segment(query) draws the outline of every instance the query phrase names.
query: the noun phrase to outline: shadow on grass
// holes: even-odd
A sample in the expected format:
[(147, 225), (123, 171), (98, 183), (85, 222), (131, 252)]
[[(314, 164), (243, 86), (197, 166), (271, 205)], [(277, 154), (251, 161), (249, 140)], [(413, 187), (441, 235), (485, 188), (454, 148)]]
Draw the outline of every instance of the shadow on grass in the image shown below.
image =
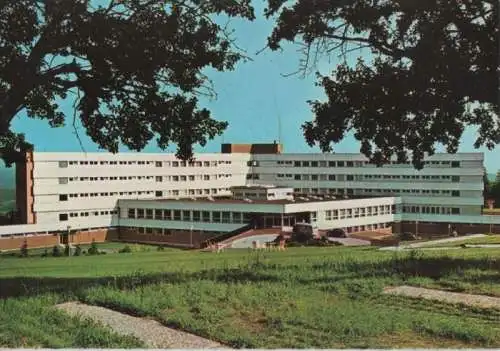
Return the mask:
[(101, 286), (106, 286), (114, 289), (123, 290), (133, 289), (142, 286), (163, 283), (179, 284), (191, 281), (202, 280), (208, 280), (225, 283), (254, 282), (277, 282), (278, 278), (274, 276), (246, 270), (238, 269), (213, 269), (190, 273), (185, 272), (165, 273), (148, 274), (142, 273), (136, 273), (125, 276), (118, 276), (91, 278), (69, 277), (65, 278), (47, 277), (10, 277), (0, 278), (0, 298), (3, 299), (11, 297), (34, 296), (47, 293), (54, 293), (72, 295), (77, 295), (81, 292), (89, 288)]
[[(314, 265), (312, 269), (330, 271), (337, 273), (334, 276), (302, 281), (304, 283), (328, 283), (351, 278), (374, 278), (395, 276), (406, 277), (425, 277), (433, 279), (437, 279), (451, 275), (456, 275), (463, 276), (467, 280), (467, 274), (463, 272), (470, 270), (486, 270), (500, 272), (500, 260), (491, 258), (468, 258), (443, 256), (439, 257), (429, 257), (423, 256), (417, 253), (404, 256), (396, 256), (390, 259), (377, 261), (348, 261), (340, 263), (336, 262), (328, 262)], [(500, 275), (491, 275), (490, 278), (494, 278), (497, 283)], [(480, 277), (475, 277), (471, 276), (470, 279), (483, 279)], [(344, 277), (339, 277), (339, 275), (344, 275)]]

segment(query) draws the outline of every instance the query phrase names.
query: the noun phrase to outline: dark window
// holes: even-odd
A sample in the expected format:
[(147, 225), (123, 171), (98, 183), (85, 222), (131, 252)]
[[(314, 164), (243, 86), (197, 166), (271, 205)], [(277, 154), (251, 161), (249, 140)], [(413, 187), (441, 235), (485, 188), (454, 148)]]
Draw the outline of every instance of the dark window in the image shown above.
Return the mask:
[(328, 164), (329, 167), (335, 167), (335, 161), (329, 161)]
[(299, 161), (294, 161), (294, 167), (301, 167), (301, 162)]
[(160, 161), (156, 161), (155, 165), (157, 166), (155, 167), (162, 167), (162, 162)]
[(183, 216), (183, 220), (186, 221), (191, 221), (191, 216), (190, 211), (183, 211), (182, 216)]
[(135, 209), (131, 208), (129, 209), (128, 210), (128, 218), (134, 218), (135, 220)]
[(66, 194), (60, 194), (59, 197), (59, 201), (67, 201), (68, 199), (68, 195)]
[(337, 164), (338, 167), (344, 167), (344, 161), (338, 161)]
[(328, 175), (328, 180), (333, 181), (337, 180), (336, 179), (335, 175)]
[(452, 196), (455, 197), (459, 197), (460, 195), (460, 191), (454, 190), (452, 192)]
[(316, 161), (311, 161), (311, 167), (318, 167), (318, 162)]
[(161, 191), (156, 191), (155, 194), (156, 197), (162, 197), (163, 196), (163, 192)]
[(354, 167), (354, 163), (351, 161), (347, 161), (346, 164), (347, 167)]
[(144, 217), (144, 209), (137, 209), (137, 218), (139, 219), (143, 219)]
[(347, 181), (353, 181), (354, 179), (353, 175), (347, 175), (346, 178), (347, 176)]
[(159, 209), (155, 209), (155, 218), (156, 220), (160, 220), (163, 219), (163, 210)]
[(146, 219), (153, 219), (153, 209), (146, 209)]
[(173, 220), (176, 221), (181, 221), (181, 211), (179, 210), (174, 210), (173, 213)]
[(294, 176), (294, 180), (301, 180), (301, 175), (299, 174), (295, 174)]
[(451, 214), (455, 215), (459, 215), (460, 213), (460, 209), (458, 208), (452, 208), (451, 210)]
[(62, 213), (60, 214), (59, 215), (59, 220), (62, 221), (67, 221), (68, 219), (68, 214)]
[(151, 228), (146, 228), (146, 234), (152, 234), (153, 233), (153, 229)]
[(460, 166), (460, 162), (458, 161), (452, 161), (451, 163), (451, 167), (454, 168), (459, 168)]
[(452, 177), (452, 182), (460, 182), (460, 176), (452, 176), (451, 179)]

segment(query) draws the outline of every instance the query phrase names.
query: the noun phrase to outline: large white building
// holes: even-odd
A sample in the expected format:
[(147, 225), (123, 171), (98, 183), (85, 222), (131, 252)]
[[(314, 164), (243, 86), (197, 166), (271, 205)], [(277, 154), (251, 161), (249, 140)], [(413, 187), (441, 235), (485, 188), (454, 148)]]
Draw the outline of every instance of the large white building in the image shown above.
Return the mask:
[[(376, 197), (387, 198), (397, 198), (394, 222), (410, 222), (495, 224), (497, 219), (481, 216), (483, 204), (483, 153), (436, 154), (427, 158), (424, 169), (417, 171), (410, 163), (402, 164), (393, 163), (380, 167), (369, 163), (365, 157), (359, 154), (293, 154), (281, 153), (281, 146), (276, 144), (250, 145), (231, 145), (225, 144), (221, 153), (197, 154), (192, 162), (179, 161), (173, 154), (126, 153), (113, 154), (105, 153), (59, 153), (35, 152), (27, 154), (26, 163), (17, 166), (18, 191), (17, 196), (18, 209), (22, 223), (30, 225), (30, 232), (112, 227), (120, 225), (119, 200), (132, 200), (221, 197), (231, 196), (231, 187), (246, 185), (272, 185), (293, 188), (295, 196), (306, 196), (329, 195), (339, 197), (372, 199)], [(0, 235), (12, 234), (13, 228), (0, 226)], [(19, 226), (18, 231), (28, 230)]]

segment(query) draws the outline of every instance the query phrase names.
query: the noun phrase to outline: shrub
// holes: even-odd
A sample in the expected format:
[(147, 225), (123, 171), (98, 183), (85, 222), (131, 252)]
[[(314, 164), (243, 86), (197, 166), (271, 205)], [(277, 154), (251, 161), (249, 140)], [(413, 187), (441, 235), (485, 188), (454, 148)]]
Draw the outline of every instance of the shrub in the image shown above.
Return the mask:
[(69, 243), (65, 245), (64, 254), (66, 256), (70, 256), (71, 251), (70, 251), (71, 249)]
[(165, 247), (163, 246), (158, 246), (157, 249), (157, 251), (164, 251), (165, 249)]
[(20, 256), (23, 257), (28, 257), (28, 247), (27, 240), (25, 239), (20, 249)]
[(99, 254), (99, 250), (98, 249), (97, 244), (93, 238), (91, 245), (88, 250), (88, 255), (97, 255)]
[(41, 257), (48, 257), (49, 256), (48, 249), (45, 249), (43, 253), (42, 252)]
[(125, 245), (125, 246), (117, 252), (122, 253), (131, 253), (132, 251), (131, 247), (129, 245)]
[(61, 252), (59, 246), (57, 245), (55, 245), (52, 250), (52, 256), (55, 257), (59, 257), (61, 256)]
[(76, 245), (75, 249), (74, 256), (81, 256), (82, 254), (82, 247), (81, 249), (80, 245)]

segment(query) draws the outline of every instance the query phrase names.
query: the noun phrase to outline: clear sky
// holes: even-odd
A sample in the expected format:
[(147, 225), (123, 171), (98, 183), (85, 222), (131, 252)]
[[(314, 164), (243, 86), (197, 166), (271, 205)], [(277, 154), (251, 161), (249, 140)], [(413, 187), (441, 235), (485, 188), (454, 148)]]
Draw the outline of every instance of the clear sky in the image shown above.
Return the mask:
[[(312, 119), (312, 114), (306, 101), (312, 99), (324, 99), (323, 91), (314, 85), (315, 77), (312, 75), (303, 79), (298, 76), (285, 77), (281, 75), (297, 70), (300, 57), (296, 47), (288, 45), (283, 52), (274, 52), (266, 51), (256, 56), (256, 52), (265, 46), (267, 37), (272, 30), (272, 23), (263, 17), (264, 2), (260, 5), (255, 1), (257, 19), (253, 22), (233, 21), (233, 25), (239, 46), (245, 49), (253, 61), (239, 63), (235, 71), (210, 74), (219, 97), (215, 101), (201, 100), (202, 105), (210, 109), (216, 119), (229, 121), (229, 126), (225, 133), (212, 141), (205, 148), (195, 147), (197, 152), (219, 152), (221, 142), (245, 143), (256, 142), (271, 142), (279, 139), (279, 133), (286, 152), (319, 152), (318, 147), (311, 148), (306, 144), (300, 127), (303, 122)], [(39, 151), (82, 151), (71, 126), (71, 118), (68, 118), (68, 126), (55, 129), (50, 128), (45, 121), (27, 119), (22, 112), (13, 122), (13, 130), (27, 134), (27, 140), (35, 144), (35, 149)], [(491, 152), (486, 149), (474, 150), (475, 130), (466, 130), (459, 152), (481, 151), (485, 153), (485, 165), (490, 173), (500, 169), (500, 147)], [(335, 152), (359, 152), (359, 145), (351, 136), (334, 147)], [(86, 152), (98, 151), (98, 147), (85, 134), (80, 126), (79, 131)], [(334, 56), (329, 62), (325, 60), (318, 65), (321, 73), (328, 73), (338, 62)], [(68, 116), (72, 115), (71, 101), (64, 101), (63, 110)], [(144, 151), (151, 152), (160, 152), (153, 141)], [(278, 115), (281, 121), (281, 134), (278, 130)], [(128, 151), (125, 147), (120, 151)], [(175, 151), (172, 147), (168, 151)]]

